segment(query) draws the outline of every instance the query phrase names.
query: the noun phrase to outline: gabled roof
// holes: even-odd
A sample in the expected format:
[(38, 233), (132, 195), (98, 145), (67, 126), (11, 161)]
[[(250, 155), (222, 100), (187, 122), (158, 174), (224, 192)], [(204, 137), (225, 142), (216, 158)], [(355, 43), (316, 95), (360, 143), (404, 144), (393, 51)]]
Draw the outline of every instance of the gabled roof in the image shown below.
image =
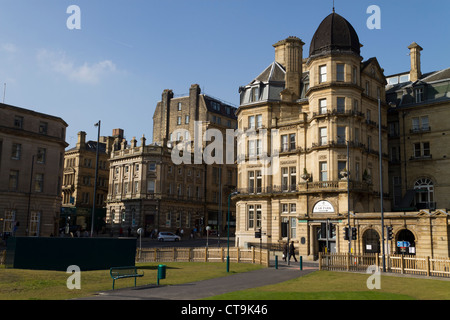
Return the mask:
[(426, 74), (420, 79), (418, 80), (427, 83), (437, 81), (448, 79), (450, 80), (450, 68), (449, 68)]
[[(217, 98), (215, 98), (204, 94), (201, 96), (203, 96), (206, 107), (209, 112), (213, 112), (235, 120), (237, 119), (236, 115), (235, 115), (237, 108), (229, 103), (224, 102)], [(215, 105), (219, 107), (219, 110), (215, 109), (212, 104), (215, 103)]]
[(250, 83), (250, 85), (259, 82), (267, 83), (274, 82), (284, 82), (285, 80), (285, 76), (286, 72), (282, 65), (275, 61), (270, 65), (259, 75)]
[[(87, 141), (85, 144), (85, 150), (92, 152), (96, 152), (97, 145), (97, 141)], [(99, 145), (99, 153), (106, 153), (106, 144), (100, 142)], [(68, 152), (79, 150), (75, 147), (72, 148), (67, 150), (65, 151)]]
[[(424, 74), (415, 82), (409, 81), (396, 84), (392, 85), (388, 85), (387, 92), (394, 92), (400, 89), (407, 87), (412, 87), (416, 85), (424, 84), (428, 84), (434, 82), (447, 80), (450, 81), (450, 68), (441, 70), (430, 72)], [(393, 77), (399, 75), (406, 75), (410, 72), (406, 72), (388, 76), (387, 78)]]

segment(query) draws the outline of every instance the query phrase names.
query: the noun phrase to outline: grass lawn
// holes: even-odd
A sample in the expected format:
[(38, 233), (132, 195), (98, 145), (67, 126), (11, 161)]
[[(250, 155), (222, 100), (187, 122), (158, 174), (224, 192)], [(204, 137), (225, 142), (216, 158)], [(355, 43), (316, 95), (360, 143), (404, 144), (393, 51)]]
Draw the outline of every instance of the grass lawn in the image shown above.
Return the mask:
[(209, 299), (224, 300), (450, 300), (450, 281), (432, 279), (428, 279), (401, 277), (386, 275), (381, 277), (381, 290), (369, 290), (366, 285), (369, 275), (340, 272), (317, 271), (305, 276), (279, 284), (252, 289), (234, 292), (213, 297)]
[[(106, 291), (112, 289), (112, 278), (110, 277), (109, 270), (89, 271), (81, 271), (81, 290), (69, 290), (66, 285), (67, 279), (71, 274), (65, 272), (55, 271), (46, 271), (11, 269), (5, 269), (4, 267), (0, 269), (0, 300), (63, 300), (89, 296), (94, 294), (99, 291)], [(156, 284), (157, 280), (157, 265), (162, 264), (167, 265), (166, 274), (166, 279), (160, 280), (160, 285), (169, 285), (185, 283), (225, 276), (240, 272), (245, 272), (261, 268), (263, 266), (248, 264), (231, 264), (230, 273), (226, 273), (226, 263), (153, 263), (137, 264), (139, 271), (144, 271), (144, 277), (137, 279), (137, 285)], [(116, 280), (115, 288), (134, 287), (134, 278)]]

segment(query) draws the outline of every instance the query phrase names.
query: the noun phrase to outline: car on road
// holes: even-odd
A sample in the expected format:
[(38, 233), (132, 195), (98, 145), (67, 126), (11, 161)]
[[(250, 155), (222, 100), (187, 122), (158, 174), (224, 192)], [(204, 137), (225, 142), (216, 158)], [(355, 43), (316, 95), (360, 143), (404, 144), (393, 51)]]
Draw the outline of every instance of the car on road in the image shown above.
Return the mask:
[(158, 241), (180, 241), (181, 239), (181, 237), (170, 232), (160, 232), (157, 237)]

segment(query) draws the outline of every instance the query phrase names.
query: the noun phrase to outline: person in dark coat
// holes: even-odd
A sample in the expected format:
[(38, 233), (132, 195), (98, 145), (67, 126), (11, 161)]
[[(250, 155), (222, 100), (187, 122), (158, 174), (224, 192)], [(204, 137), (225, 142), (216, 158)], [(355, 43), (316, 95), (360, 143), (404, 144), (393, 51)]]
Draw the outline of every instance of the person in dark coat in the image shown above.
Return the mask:
[(295, 256), (295, 250), (294, 243), (292, 240), (289, 248), (289, 260), (290, 262), (290, 258), (293, 257), (296, 263), (297, 261), (297, 260)]

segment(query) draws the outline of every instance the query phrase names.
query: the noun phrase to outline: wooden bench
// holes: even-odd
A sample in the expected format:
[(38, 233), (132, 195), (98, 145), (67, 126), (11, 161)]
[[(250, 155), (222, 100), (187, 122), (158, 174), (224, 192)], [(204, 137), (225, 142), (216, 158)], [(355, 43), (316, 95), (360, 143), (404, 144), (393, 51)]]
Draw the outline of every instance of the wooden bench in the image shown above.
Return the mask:
[(137, 272), (137, 268), (133, 266), (129, 266), (131, 267), (114, 267), (110, 268), (110, 274), (113, 281), (112, 289), (114, 290), (115, 282), (115, 280), (127, 278), (134, 278), (135, 286), (136, 288), (136, 278), (139, 277), (143, 277), (145, 273), (139, 273)]

